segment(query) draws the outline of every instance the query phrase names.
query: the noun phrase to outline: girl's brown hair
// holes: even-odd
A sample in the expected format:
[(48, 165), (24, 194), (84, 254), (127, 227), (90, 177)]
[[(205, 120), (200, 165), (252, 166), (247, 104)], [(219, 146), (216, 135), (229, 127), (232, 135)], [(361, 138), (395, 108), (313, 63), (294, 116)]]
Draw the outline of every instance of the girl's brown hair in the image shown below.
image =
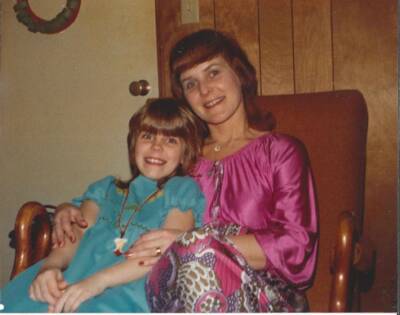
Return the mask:
[(180, 76), (184, 71), (188, 70), (197, 65), (218, 56), (222, 56), (234, 71), (240, 80), (248, 119), (254, 122), (258, 125), (259, 121), (263, 121), (263, 130), (272, 130), (275, 126), (275, 121), (271, 113), (260, 112), (255, 106), (254, 99), (257, 94), (257, 81), (255, 69), (249, 60), (246, 54), (235, 39), (221, 32), (210, 29), (204, 29), (188, 35), (177, 42), (174, 46), (171, 51), (169, 62), (172, 91), (173, 95), (178, 98), (185, 98), (180, 80)]
[[(140, 133), (144, 131), (156, 134), (160, 134), (181, 138), (184, 143), (183, 160), (173, 175), (179, 176), (188, 175), (194, 166), (201, 151), (202, 145), (202, 134), (204, 131), (204, 124), (192, 113), (183, 100), (179, 100), (171, 98), (159, 98), (150, 100), (132, 116), (129, 122), (129, 131), (127, 139), (129, 154), (129, 159), (132, 177), (128, 182), (121, 182), (119, 186), (123, 188), (127, 186), (130, 182), (140, 174), (139, 170), (136, 163), (134, 154), (136, 142)], [(159, 181), (159, 186), (167, 181), (168, 177)]]

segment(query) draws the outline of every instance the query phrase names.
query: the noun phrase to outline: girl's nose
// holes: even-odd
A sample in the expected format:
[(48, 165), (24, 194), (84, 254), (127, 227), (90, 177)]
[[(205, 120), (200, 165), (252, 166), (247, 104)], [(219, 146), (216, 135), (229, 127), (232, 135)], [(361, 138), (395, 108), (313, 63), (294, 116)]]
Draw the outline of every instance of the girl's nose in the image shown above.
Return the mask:
[(155, 150), (159, 150), (162, 149), (162, 139), (158, 138), (159, 137), (154, 137), (154, 138), (151, 144), (151, 148)]

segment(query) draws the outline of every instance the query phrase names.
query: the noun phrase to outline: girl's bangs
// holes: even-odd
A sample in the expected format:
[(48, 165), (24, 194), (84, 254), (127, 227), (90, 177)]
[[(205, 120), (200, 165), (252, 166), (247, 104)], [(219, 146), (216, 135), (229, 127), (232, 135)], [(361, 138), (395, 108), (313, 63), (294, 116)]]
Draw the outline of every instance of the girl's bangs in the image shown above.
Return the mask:
[(161, 117), (150, 117), (148, 116), (142, 123), (140, 127), (140, 132), (148, 132), (152, 134), (161, 134), (167, 136), (183, 138), (187, 138), (187, 131), (182, 120), (180, 118), (176, 117), (172, 119), (168, 118), (169, 119), (164, 119)]

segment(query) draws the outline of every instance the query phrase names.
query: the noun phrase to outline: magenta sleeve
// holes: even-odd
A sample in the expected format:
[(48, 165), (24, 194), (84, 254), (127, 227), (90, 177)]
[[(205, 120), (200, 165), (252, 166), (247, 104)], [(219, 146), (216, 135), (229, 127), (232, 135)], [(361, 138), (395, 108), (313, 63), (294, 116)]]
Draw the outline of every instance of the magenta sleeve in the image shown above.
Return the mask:
[(312, 176), (305, 150), (299, 143), (291, 143), (291, 144), (271, 152), (271, 165), (273, 169), (273, 194), (274, 206), (273, 211), (269, 213), (270, 219), (267, 227), (262, 230), (252, 231), (263, 249), (267, 259), (266, 268), (274, 270), (282, 277), (299, 288), (304, 289), (311, 285), (317, 257), (317, 236), (318, 232), (317, 219), (317, 209)]

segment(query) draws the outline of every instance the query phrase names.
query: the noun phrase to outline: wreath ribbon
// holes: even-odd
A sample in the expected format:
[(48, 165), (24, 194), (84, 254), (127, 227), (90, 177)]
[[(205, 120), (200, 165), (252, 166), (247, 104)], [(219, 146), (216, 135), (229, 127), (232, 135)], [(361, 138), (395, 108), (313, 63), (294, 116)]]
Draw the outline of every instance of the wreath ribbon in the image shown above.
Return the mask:
[(31, 8), (29, 4), (28, 0), (17, 0), (17, 2), (14, 6), (14, 11), (16, 12), (16, 16), (17, 20), (26, 26), (28, 30), (35, 33), (38, 32), (46, 34), (52, 34), (57, 33), (62, 31), (68, 27), (73, 23), (77, 16), (80, 8), (81, 0), (68, 0), (65, 6), (60, 13), (57, 14), (57, 16), (50, 20), (45, 20), (36, 15)]

